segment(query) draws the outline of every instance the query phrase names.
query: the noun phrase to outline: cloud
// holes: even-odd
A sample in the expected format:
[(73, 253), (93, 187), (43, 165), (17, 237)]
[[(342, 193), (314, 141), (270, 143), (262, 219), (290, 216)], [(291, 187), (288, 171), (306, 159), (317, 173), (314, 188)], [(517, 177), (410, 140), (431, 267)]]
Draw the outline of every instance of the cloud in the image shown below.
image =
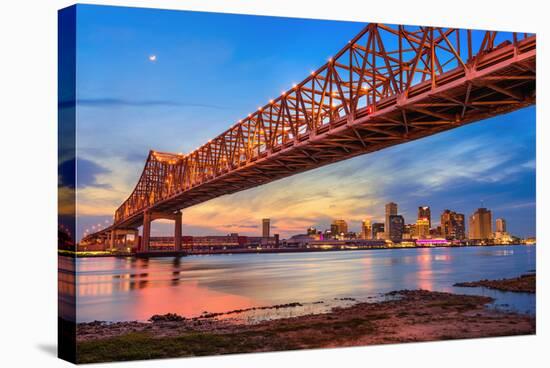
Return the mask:
[(110, 173), (111, 171), (93, 161), (82, 158), (75, 159), (71, 159), (64, 161), (59, 164), (59, 185), (68, 188), (74, 188), (76, 183), (78, 189), (89, 188), (87, 187), (106, 188), (112, 187), (106, 183), (101, 183), (97, 181), (97, 176)]
[[(84, 106), (93, 108), (108, 107), (195, 107), (202, 108), (227, 109), (227, 107), (213, 104), (209, 104), (193, 103), (174, 100), (160, 99), (126, 99), (105, 97), (107, 98), (79, 98), (76, 102), (78, 106)], [(59, 103), (59, 108), (64, 108), (73, 107), (75, 103), (74, 99), (69, 101), (63, 101)]]
[[(384, 221), (384, 203), (394, 201), (399, 204), (399, 211), (409, 221), (415, 220), (417, 205), (431, 205), (434, 224), (438, 222), (439, 212), (447, 208), (468, 214), (483, 199), (490, 207), (509, 220), (511, 225), (518, 224), (526, 228), (514, 217), (522, 208), (527, 212), (534, 210), (534, 205), (525, 205), (532, 197), (532, 176), (536, 165), (532, 142), (534, 135), (517, 136), (511, 128), (507, 134), (494, 135), (494, 128), (501, 128), (505, 122), (495, 120), (492, 124), (484, 123), (461, 128), (344, 161), (282, 179), (262, 186), (211, 200), (184, 210), (184, 229), (188, 235), (225, 234), (232, 232), (251, 236), (260, 234), (262, 218), (272, 218), (273, 230), (284, 238), (297, 233), (302, 233), (312, 225), (323, 231), (336, 218), (346, 219), (352, 231), (358, 231), (360, 220), (368, 218), (375, 222)], [(132, 149), (135, 153), (103, 153), (102, 158), (109, 169), (118, 175), (102, 175), (101, 180), (112, 184), (113, 190), (93, 188), (79, 191), (79, 214), (110, 215), (131, 192), (142, 170), (146, 149), (141, 156), (133, 144)], [(509, 210), (514, 212), (501, 213), (500, 206), (518, 201), (517, 207)], [(168, 234), (173, 227), (158, 228)]]

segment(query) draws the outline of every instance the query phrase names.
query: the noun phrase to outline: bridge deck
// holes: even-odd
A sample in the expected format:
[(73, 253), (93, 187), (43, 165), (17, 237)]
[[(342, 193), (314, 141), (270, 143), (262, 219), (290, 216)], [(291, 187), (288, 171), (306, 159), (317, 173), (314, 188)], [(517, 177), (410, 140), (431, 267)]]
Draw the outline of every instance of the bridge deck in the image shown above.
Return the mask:
[[(471, 40), (461, 50), (460, 40), (472, 38), (469, 30), (425, 28), (412, 32), (399, 25), (396, 29), (382, 25), (371, 24), (332, 59), (305, 80), (192, 153), (185, 155), (151, 151), (139, 182), (131, 196), (116, 212), (114, 226), (134, 228), (142, 224), (144, 211), (173, 212), (227, 194), (233, 193), (339, 161), (424, 137), (528, 106), (536, 102), (536, 39), (534, 35), (507, 34), (505, 40), (496, 46), (497, 32), (485, 32), (476, 54)], [(381, 36), (382, 31), (394, 36), (399, 46), (399, 53), (386, 51)]]

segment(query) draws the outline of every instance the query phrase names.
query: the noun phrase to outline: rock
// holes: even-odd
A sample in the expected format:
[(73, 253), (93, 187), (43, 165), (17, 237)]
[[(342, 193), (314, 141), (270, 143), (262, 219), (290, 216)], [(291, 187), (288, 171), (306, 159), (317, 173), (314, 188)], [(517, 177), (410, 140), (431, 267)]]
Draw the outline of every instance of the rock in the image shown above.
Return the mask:
[(154, 323), (157, 322), (179, 322), (185, 320), (185, 317), (183, 317), (177, 314), (173, 313), (166, 313), (168, 314), (160, 315), (154, 315), (148, 320)]

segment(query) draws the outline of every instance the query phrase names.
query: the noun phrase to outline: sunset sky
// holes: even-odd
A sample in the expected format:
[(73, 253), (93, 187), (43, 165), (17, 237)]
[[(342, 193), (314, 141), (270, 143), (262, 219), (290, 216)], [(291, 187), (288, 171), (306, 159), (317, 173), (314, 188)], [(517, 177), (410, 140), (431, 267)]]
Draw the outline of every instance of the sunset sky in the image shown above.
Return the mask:
[[(218, 134), (244, 116), (302, 79), (323, 63), (364, 27), (364, 23), (326, 21), (79, 5), (77, 19), (77, 122), (78, 238), (93, 225), (110, 223), (115, 209), (129, 196), (140, 175), (149, 149), (170, 152), (189, 152)], [(535, 108), (531, 107), (464, 127), (311, 171), (246, 191), (212, 200), (183, 211), (184, 235), (239, 233), (245, 235), (258, 235), (261, 230), (261, 218), (272, 218), (273, 232), (284, 238), (313, 226), (323, 231), (335, 217), (347, 220), (352, 231), (358, 231), (361, 219), (383, 220), (384, 203), (394, 200), (408, 223), (415, 222), (417, 206), (428, 205), (432, 207), (432, 222), (437, 224), (442, 211), (447, 208), (469, 215), (481, 205), (493, 210), (493, 218), (505, 217), (510, 233), (521, 236), (535, 235)], [(154, 222), (153, 235), (172, 235), (173, 224)]]

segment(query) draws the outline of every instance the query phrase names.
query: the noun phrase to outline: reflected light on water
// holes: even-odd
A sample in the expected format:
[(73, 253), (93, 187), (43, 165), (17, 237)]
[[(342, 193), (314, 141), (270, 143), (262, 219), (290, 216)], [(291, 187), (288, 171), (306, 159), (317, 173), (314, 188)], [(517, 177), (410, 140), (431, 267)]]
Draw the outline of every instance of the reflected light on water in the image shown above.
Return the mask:
[[(238, 309), (296, 302), (311, 303), (349, 297), (361, 300), (394, 290), (419, 288), (433, 290), (458, 292), (451, 286), (456, 282), (517, 276), (535, 268), (535, 246), (485, 248), (434, 248), (379, 250), (315, 253), (269, 254), (245, 254), (142, 259), (126, 258), (86, 258), (77, 260), (77, 297), (79, 321), (104, 320), (112, 321), (127, 320), (146, 320), (154, 314), (175, 313), (190, 317), (199, 315), (205, 311), (218, 313)], [(517, 295), (506, 297), (507, 303), (534, 309), (534, 296)], [(70, 295), (72, 282), (60, 280), (60, 289)], [(475, 292), (461, 288), (459, 292)]]

